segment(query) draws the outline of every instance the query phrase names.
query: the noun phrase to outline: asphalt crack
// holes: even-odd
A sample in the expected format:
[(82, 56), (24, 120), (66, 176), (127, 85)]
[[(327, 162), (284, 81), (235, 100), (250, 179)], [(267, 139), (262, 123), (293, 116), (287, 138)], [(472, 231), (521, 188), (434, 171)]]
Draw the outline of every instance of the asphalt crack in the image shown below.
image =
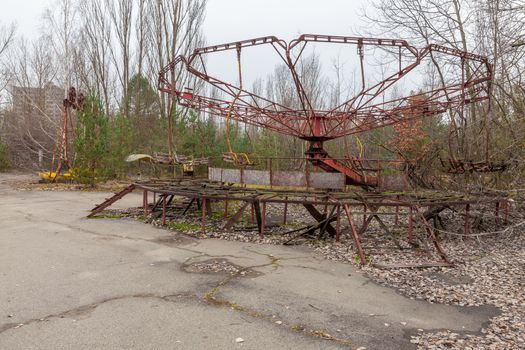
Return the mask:
[[(140, 242), (146, 242), (152, 244), (156, 244), (170, 247), (171, 248), (184, 251), (189, 252), (196, 254), (201, 254), (202, 252), (188, 248), (184, 247), (176, 246), (160, 241), (157, 239), (149, 239), (117, 235), (117, 234), (102, 233), (91, 230), (86, 229), (76, 225), (68, 224), (39, 217), (38, 220), (41, 221), (46, 222), (70, 229), (71, 230), (75, 230), (98, 237), (107, 238), (119, 239)], [(24, 213), (28, 221), (36, 223), (35, 218), (32, 214), (28, 214)], [(22, 213), (22, 211), (16, 211)]]
[(53, 319), (68, 318), (76, 317), (88, 314), (92, 312), (101, 305), (111, 302), (119, 300), (141, 298), (147, 299), (145, 298), (163, 299), (175, 296), (177, 295), (160, 296), (148, 293), (119, 296), (108, 298), (89, 304), (84, 305), (58, 313), (52, 314), (37, 318), (30, 319), (20, 323), (9, 323), (0, 325), (0, 334), (8, 331), (14, 329), (40, 322), (45, 322)]
[[(244, 267), (234, 274), (227, 277), (221, 281), (204, 294), (202, 300), (211, 305), (218, 307), (228, 308), (250, 317), (276, 324), (275, 316), (244, 306), (239, 305), (226, 299), (218, 298), (217, 295), (220, 291), (220, 289), (238, 278), (244, 277), (243, 273), (257, 268), (274, 267), (273, 271), (277, 270), (280, 266), (279, 261), (283, 260), (271, 254), (263, 253), (251, 250), (246, 248), (246, 250), (255, 254), (267, 256), (270, 261), (266, 264), (255, 265)], [(293, 324), (285, 321), (279, 320), (279, 327), (284, 327), (290, 331), (297, 333), (301, 333), (312, 338), (321, 339), (334, 342), (342, 345), (349, 346), (354, 343), (350, 340), (336, 337), (329, 334), (326, 330), (320, 329), (311, 329), (304, 325)], [(285, 260), (293, 259), (292, 257)]]
[[(182, 298), (196, 302), (200, 302), (210, 306), (228, 308), (237, 312), (241, 315), (276, 324), (275, 316), (246, 306), (239, 305), (232, 301), (217, 297), (221, 289), (236, 280), (245, 277), (246, 273), (254, 269), (271, 267), (273, 272), (282, 267), (280, 261), (299, 259), (303, 257), (278, 258), (272, 254), (258, 251), (245, 247), (244, 250), (253, 254), (264, 256), (268, 259), (267, 263), (242, 267), (234, 273), (221, 280), (201, 296), (191, 292), (163, 295), (159, 295), (152, 293), (145, 293), (112, 297), (55, 314), (27, 320), (21, 323), (11, 323), (0, 325), (0, 334), (15, 329), (37, 323), (56, 319), (77, 317), (91, 313), (100, 306), (115, 301), (129, 299), (156, 299), (168, 302), (179, 302)], [(311, 338), (327, 340), (347, 346), (353, 343), (348, 339), (338, 338), (329, 334), (325, 329), (313, 329), (301, 324), (294, 324), (280, 319), (278, 326), (283, 327), (294, 333), (300, 333)], [(84, 233), (99, 237), (145, 242), (152, 244), (167, 245), (157, 240), (123, 236), (114, 234), (102, 233), (83, 228), (79, 226), (33, 216), (19, 211), (20, 213), (25, 215), (28, 221), (33, 222), (37, 219)], [(241, 258), (236, 256), (223, 255), (215, 256), (196, 250), (178, 246), (168, 245), (172, 248), (197, 254), (188, 261), (205, 257), (216, 259), (221, 258)]]

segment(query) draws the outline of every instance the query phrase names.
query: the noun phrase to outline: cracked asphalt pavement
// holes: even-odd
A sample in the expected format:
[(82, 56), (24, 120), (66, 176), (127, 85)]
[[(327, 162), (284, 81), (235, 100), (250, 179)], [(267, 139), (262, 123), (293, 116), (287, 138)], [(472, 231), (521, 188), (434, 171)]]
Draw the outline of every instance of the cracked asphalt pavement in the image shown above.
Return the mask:
[[(87, 211), (109, 195), (105, 193), (52, 191), (17, 191), (11, 183), (22, 175), (0, 173), (0, 350), (29, 349), (360, 349), (413, 349), (409, 338), (419, 330), (449, 329), (458, 332), (477, 333), (498, 310), (489, 307), (464, 308), (434, 304), (405, 298), (392, 289), (377, 285), (352, 266), (324, 260), (307, 248), (261, 245), (215, 240), (195, 240), (128, 219), (85, 219)], [(131, 194), (115, 207), (138, 206), (141, 200), (140, 194)], [(193, 268), (210, 262), (227, 267), (225, 271)]]

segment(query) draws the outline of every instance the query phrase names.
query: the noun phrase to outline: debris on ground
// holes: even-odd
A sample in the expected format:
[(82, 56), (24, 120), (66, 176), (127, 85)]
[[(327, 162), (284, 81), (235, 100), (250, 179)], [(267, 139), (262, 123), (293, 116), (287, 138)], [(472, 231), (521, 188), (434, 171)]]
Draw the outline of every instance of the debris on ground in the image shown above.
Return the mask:
[[(502, 313), (493, 318), (482, 330), (480, 334), (459, 334), (445, 330), (426, 333), (422, 331), (411, 337), (411, 342), (422, 349), (525, 349), (525, 245), (522, 232), (525, 228), (517, 225), (498, 234), (467, 237), (444, 233), (441, 242), (450, 259), (455, 263), (454, 268), (442, 267), (380, 269), (372, 264), (378, 261), (396, 264), (425, 260), (429, 258), (421, 249), (412, 249), (407, 245), (403, 245), (404, 250), (394, 249), (392, 238), (383, 234), (379, 227), (371, 227), (362, 237), (362, 243), (369, 252), (369, 264), (361, 267), (350, 237), (346, 235), (340, 243), (331, 238), (321, 239), (312, 235), (299, 237), (292, 244), (311, 247), (314, 251), (327, 259), (351, 264), (358, 267), (377, 283), (395, 288), (402, 294), (410, 298), (464, 307), (490, 305), (500, 309)], [(223, 230), (224, 221), (221, 214), (213, 215), (206, 220), (206, 232), (202, 230), (199, 212), (169, 219), (166, 226), (178, 233), (201, 239), (211, 238), (262, 244), (283, 244), (290, 239), (288, 232), (311, 223), (312, 219), (302, 208), (290, 206), (288, 210), (288, 223), (284, 225), (268, 225), (264, 238), (258, 234), (256, 225), (247, 217), (231, 230)], [(152, 216), (145, 217), (141, 208), (134, 208), (125, 211), (105, 210), (110, 213), (129, 216), (148, 222), (158, 227), (162, 226), (161, 220)], [(236, 274), (235, 269), (220, 262), (206, 262), (196, 266), (204, 271), (225, 270)], [(443, 218), (447, 223), (447, 227), (456, 227), (462, 220), (454, 213), (443, 213)], [(269, 222), (278, 222), (282, 207), (267, 207)], [(497, 231), (503, 227), (494, 220), (484, 220), (482, 229)], [(406, 227), (395, 225), (389, 217), (385, 220), (401, 238)], [(522, 215), (518, 212), (514, 220), (518, 222)]]

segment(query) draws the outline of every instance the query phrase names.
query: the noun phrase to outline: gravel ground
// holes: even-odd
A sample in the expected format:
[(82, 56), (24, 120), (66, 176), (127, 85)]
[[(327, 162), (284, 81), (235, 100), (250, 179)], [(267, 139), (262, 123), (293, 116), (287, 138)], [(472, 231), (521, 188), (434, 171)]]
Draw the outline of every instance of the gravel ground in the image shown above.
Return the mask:
[(379, 283), (397, 288), (403, 294), (412, 298), (423, 299), (433, 303), (442, 303), (463, 306), (493, 305), (499, 308), (502, 313), (491, 320), (490, 324), (485, 327), (480, 335), (462, 335), (445, 331), (420, 335), (412, 338), (412, 342), (419, 345), (421, 349), (525, 349), (525, 253), (522, 234), (517, 232), (502, 236), (487, 238), (480, 242), (472, 240), (462, 242), (457, 240), (444, 242), (444, 248), (456, 264), (456, 268), (433, 268), (424, 270), (410, 269), (382, 270), (369, 267), (364, 268), (371, 277)]
[(208, 261), (195, 263), (187, 265), (185, 268), (186, 271), (194, 273), (213, 273), (211, 274), (219, 273), (223, 273), (231, 275), (235, 275), (241, 272), (241, 268), (236, 266), (225, 260), (217, 259)]
[[(459, 213), (449, 211), (442, 214), (443, 221), (448, 230), (457, 232), (441, 233), (441, 243), (450, 260), (456, 264), (454, 268), (429, 268), (425, 269), (411, 268), (381, 269), (373, 267), (371, 263), (416, 263), (439, 260), (434, 252), (427, 254), (423, 248), (415, 248), (405, 242), (406, 227), (401, 225), (392, 230), (404, 250), (397, 249), (391, 236), (385, 234), (376, 223), (372, 224), (367, 232), (362, 235), (362, 243), (370, 263), (361, 268), (377, 283), (395, 288), (402, 294), (410, 298), (426, 300), (431, 303), (440, 303), (464, 306), (492, 305), (500, 309), (502, 314), (493, 318), (482, 330), (480, 334), (459, 334), (444, 330), (433, 333), (420, 332), (410, 340), (421, 349), (525, 349), (525, 246), (523, 238), (525, 227), (518, 224), (525, 222), (525, 210), (516, 203), (510, 216), (511, 225), (504, 226), (502, 222), (498, 222), (483, 210), (471, 214), (482, 218), (472, 228), (473, 237), (465, 238), (458, 234), (463, 228), (463, 219)], [(225, 231), (220, 228), (224, 224), (219, 211), (207, 220), (207, 231), (204, 235), (200, 228), (200, 214), (196, 213), (175, 221), (176, 225), (168, 224), (171, 229), (180, 232), (182, 227), (185, 234), (201, 239), (214, 238), (264, 244), (282, 244), (298, 233), (285, 234), (290, 231), (314, 223), (303, 208), (289, 206), (288, 223), (285, 227), (277, 224), (282, 222), (282, 206), (268, 206), (268, 218), (265, 238), (261, 238), (247, 216), (233, 230)], [(331, 239), (322, 240), (309, 237), (300, 237), (291, 243), (311, 246), (318, 253), (328, 259), (358, 265), (359, 261), (349, 236), (345, 236), (340, 244)], [(111, 215), (121, 216), (125, 214), (161, 226), (160, 220), (153, 220), (140, 216), (141, 208), (125, 211), (106, 211)], [(229, 270), (220, 264), (201, 266), (203, 270), (214, 269)], [(416, 237), (423, 243), (423, 229), (416, 228)], [(388, 227), (394, 227), (393, 217), (383, 217)], [(497, 232), (501, 233), (487, 235), (481, 232)], [(344, 225), (342, 230), (349, 231)]]

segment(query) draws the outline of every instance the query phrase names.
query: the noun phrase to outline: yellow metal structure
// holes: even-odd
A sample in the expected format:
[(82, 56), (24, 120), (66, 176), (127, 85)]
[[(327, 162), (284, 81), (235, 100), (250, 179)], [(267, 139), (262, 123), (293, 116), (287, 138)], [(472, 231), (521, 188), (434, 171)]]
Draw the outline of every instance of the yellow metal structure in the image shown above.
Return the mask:
[(69, 181), (73, 180), (74, 176), (71, 168), (69, 171), (59, 175), (55, 172), (50, 171), (48, 172), (39, 172), (38, 174), (42, 181), (47, 182), (65, 181)]
[(237, 101), (240, 97), (242, 93), (243, 85), (242, 73), (241, 60), (241, 51), (240, 47), (237, 47), (237, 66), (239, 78), (239, 90), (231, 103), (227, 114), (225, 126), (226, 140), (228, 151), (227, 153), (223, 153), (223, 161), (231, 162), (240, 167), (247, 166), (252, 166), (253, 164), (249, 157), (246, 153), (238, 153), (234, 152), (230, 139), (230, 122), (232, 115), (234, 106)]

